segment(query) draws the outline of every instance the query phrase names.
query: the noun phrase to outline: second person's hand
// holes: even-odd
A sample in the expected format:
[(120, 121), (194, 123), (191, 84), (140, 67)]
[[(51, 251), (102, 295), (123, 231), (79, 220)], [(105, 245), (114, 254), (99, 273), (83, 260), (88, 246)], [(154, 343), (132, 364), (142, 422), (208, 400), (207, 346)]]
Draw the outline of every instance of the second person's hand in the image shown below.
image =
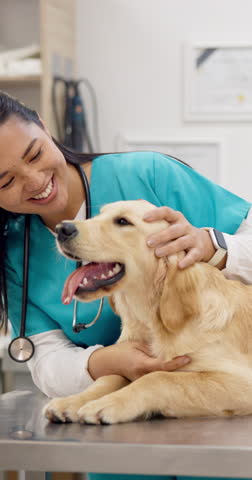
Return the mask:
[(208, 262), (215, 252), (209, 233), (206, 230), (192, 226), (181, 212), (173, 210), (172, 208), (164, 206), (152, 210), (144, 215), (144, 220), (149, 222), (162, 220), (166, 220), (168, 223), (167, 228), (165, 228), (161, 231), (148, 237), (147, 240), (147, 245), (151, 247), (155, 248), (155, 254), (159, 257), (172, 255), (181, 251), (185, 251), (185, 256), (179, 263), (179, 267), (182, 269), (191, 265), (198, 261), (203, 261)]

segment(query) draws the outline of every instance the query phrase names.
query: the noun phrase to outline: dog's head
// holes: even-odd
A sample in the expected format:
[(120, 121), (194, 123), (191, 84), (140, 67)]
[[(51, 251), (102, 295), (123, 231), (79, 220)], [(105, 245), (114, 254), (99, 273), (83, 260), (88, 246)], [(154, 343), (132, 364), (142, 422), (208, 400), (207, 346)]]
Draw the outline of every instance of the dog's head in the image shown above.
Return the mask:
[(154, 250), (149, 248), (146, 243), (147, 236), (168, 227), (167, 222), (163, 221), (148, 223), (143, 220), (144, 214), (155, 207), (147, 201), (139, 200), (137, 201), (124, 201), (108, 204), (101, 209), (101, 213), (94, 218), (83, 221), (64, 221), (56, 227), (57, 237), (57, 244), (60, 251), (69, 258), (86, 263), (70, 275), (66, 281), (63, 293), (63, 302), (68, 305), (74, 296), (83, 301), (89, 301), (106, 296), (110, 296), (120, 289), (129, 288), (133, 289), (145, 282), (151, 282), (158, 269), (158, 265), (165, 260), (156, 258)]

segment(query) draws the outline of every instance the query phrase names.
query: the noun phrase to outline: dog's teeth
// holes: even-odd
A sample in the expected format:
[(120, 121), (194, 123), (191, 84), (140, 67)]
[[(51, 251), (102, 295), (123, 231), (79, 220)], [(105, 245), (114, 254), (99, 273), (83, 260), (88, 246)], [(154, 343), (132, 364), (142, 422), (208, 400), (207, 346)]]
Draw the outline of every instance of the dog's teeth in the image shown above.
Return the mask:
[(113, 276), (113, 271), (110, 270), (108, 273), (109, 278), (110, 277)]
[(85, 285), (89, 284), (88, 283), (88, 281), (86, 277), (83, 279), (84, 286)]
[(106, 279), (107, 278), (103, 273), (101, 276), (101, 279)]
[(116, 264), (113, 270), (114, 273), (119, 273), (120, 269), (120, 268), (119, 264)]

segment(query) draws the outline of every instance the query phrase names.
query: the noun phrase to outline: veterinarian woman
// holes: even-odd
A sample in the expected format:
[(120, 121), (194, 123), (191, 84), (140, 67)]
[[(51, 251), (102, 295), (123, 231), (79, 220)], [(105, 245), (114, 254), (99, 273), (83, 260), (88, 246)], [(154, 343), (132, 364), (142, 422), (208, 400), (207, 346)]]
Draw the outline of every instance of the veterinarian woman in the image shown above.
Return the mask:
[[(113, 373), (122, 375), (132, 380), (150, 371), (163, 369), (174, 370), (190, 360), (185, 357), (176, 359), (166, 364), (149, 356), (147, 346), (129, 343), (113, 345), (119, 334), (119, 319), (112, 311), (106, 301), (98, 322), (93, 327), (76, 334), (72, 328), (73, 304), (65, 306), (61, 302), (61, 294), (66, 277), (75, 269), (75, 262), (66, 259), (57, 252), (54, 232), (56, 224), (64, 219), (85, 218), (85, 205), (87, 190), (76, 165), (81, 164), (90, 186), (92, 215), (96, 215), (103, 204), (116, 201), (143, 198), (162, 208), (151, 213), (147, 221), (163, 218), (172, 223), (167, 229), (149, 240), (157, 255), (167, 255), (184, 248), (188, 252), (181, 264), (181, 268), (197, 260), (208, 262), (214, 257), (220, 268), (224, 268), (228, 276), (235, 276), (252, 283), (252, 236), (249, 203), (216, 185), (182, 163), (162, 154), (142, 152), (120, 153), (95, 156), (73, 153), (56, 143), (36, 113), (0, 91), (0, 220), (1, 254), (0, 269), (2, 320), (6, 321), (8, 299), (9, 315), (15, 337), (19, 335), (22, 304), (25, 218), (29, 215), (30, 221), (29, 283), (25, 333), (35, 344), (35, 352), (28, 364), (34, 382), (42, 392), (51, 397), (69, 395), (83, 390), (98, 377)], [(78, 322), (91, 322), (96, 315), (99, 302), (78, 304)], [(200, 227), (213, 227), (226, 233), (225, 237), (228, 255), (211, 237), (209, 232)], [(90, 474), (96, 479), (107, 475)], [(221, 253), (216, 260), (216, 250)]]

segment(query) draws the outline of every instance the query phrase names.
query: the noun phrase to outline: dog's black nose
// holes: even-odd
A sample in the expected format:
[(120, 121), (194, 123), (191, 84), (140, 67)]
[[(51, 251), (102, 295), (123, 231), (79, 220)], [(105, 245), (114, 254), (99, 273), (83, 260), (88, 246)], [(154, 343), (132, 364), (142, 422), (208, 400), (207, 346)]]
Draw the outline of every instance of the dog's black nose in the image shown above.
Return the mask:
[(57, 236), (57, 240), (61, 243), (62, 243), (67, 240), (72, 240), (77, 234), (78, 236), (78, 231), (76, 227), (73, 223), (67, 222), (63, 222), (59, 224), (58, 224), (55, 229)]

